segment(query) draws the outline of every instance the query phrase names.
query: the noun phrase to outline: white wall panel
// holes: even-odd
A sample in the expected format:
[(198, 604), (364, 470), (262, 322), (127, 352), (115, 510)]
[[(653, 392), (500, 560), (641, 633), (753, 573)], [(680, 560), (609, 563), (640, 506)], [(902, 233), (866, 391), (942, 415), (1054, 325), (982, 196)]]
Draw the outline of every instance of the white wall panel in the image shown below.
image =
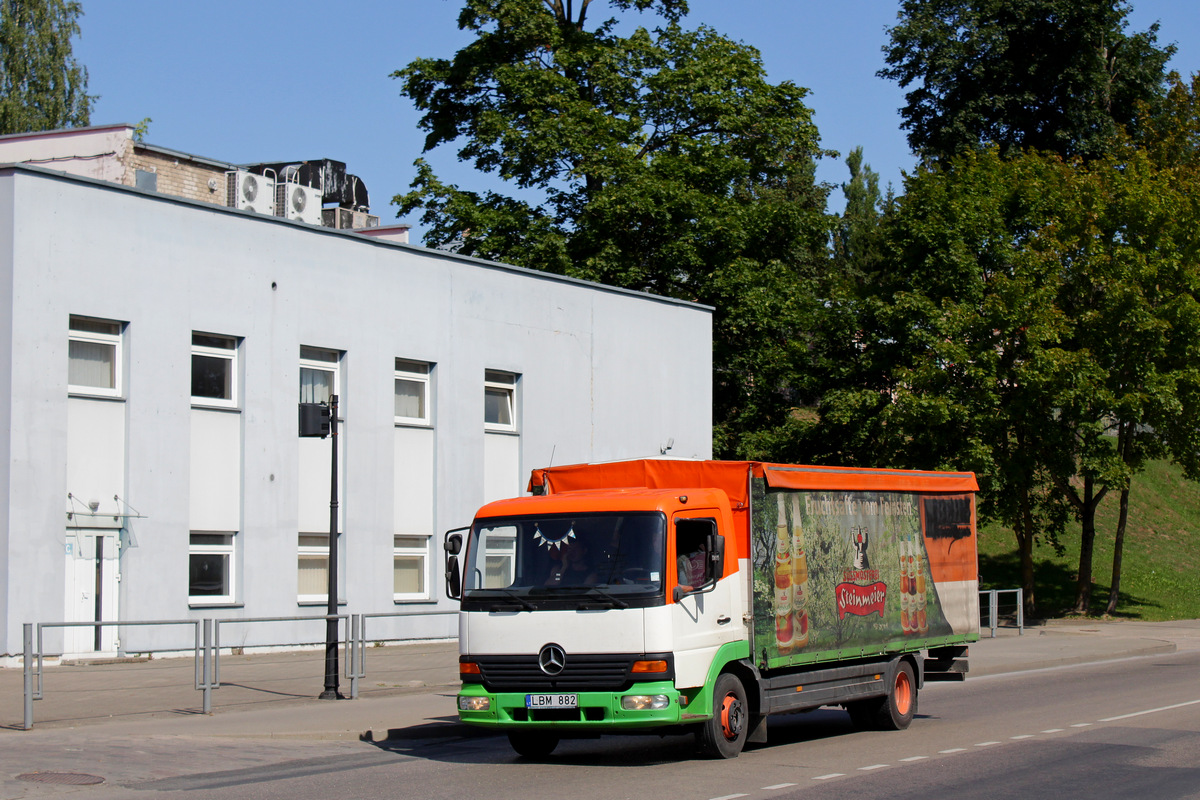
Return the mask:
[[(97, 503), (97, 514), (109, 512), (115, 515), (123, 512), (115, 496), (127, 497), (125, 486), (125, 403), (79, 398), (71, 398), (67, 405), (67, 492), (74, 496), (66, 501), (67, 511), (89, 513), (89, 504)], [(75, 524), (91, 527), (120, 528), (122, 523), (111, 515), (76, 519)]]
[[(314, 438), (299, 439), (299, 453), (297, 467), (299, 475), (299, 520), (298, 531), (309, 532), (329, 532), (332, 461), (332, 436), (324, 439)], [(339, 531), (344, 532), (344, 495), (346, 491), (344, 461), (345, 449), (342, 445), (342, 436), (339, 431), (339, 464), (338, 469)]]
[(217, 531), (238, 531), (241, 527), (241, 414), (193, 408), (191, 415), (190, 488), (189, 529), (194, 530)]
[(425, 428), (397, 427), (394, 434), (395, 446), (395, 484), (393, 490), (394, 514), (394, 532), (399, 533), (434, 534), (434, 430)]
[(520, 450), (521, 438), (515, 435), (497, 434), (484, 434), (484, 457), (483, 462), (484, 490), (481, 504), (521, 495), (525, 487), (522, 485), (520, 471)]

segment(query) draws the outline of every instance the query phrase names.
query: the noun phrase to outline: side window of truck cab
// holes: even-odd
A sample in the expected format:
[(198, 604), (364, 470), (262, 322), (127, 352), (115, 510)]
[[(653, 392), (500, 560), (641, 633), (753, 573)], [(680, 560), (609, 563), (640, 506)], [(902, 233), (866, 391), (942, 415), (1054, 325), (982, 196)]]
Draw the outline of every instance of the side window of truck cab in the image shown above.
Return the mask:
[(685, 591), (691, 591), (721, 577), (713, 574), (713, 562), (709, 547), (716, 529), (716, 520), (711, 518), (675, 518), (677, 582)]

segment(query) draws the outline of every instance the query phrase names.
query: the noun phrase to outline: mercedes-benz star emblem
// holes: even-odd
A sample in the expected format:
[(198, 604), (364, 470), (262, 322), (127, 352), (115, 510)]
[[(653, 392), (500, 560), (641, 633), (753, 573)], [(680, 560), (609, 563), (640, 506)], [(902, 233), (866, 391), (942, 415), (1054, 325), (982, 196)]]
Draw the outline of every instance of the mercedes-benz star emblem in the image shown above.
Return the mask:
[(538, 662), (539, 666), (544, 673), (551, 676), (557, 676), (564, 670), (566, 657), (563, 648), (559, 645), (551, 643), (546, 645), (539, 651)]

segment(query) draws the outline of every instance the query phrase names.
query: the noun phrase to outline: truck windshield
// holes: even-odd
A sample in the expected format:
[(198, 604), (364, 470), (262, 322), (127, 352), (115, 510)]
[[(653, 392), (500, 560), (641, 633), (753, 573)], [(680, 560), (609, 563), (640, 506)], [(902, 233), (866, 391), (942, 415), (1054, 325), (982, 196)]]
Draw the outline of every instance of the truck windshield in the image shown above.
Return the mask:
[(531, 603), (538, 608), (562, 608), (564, 602), (607, 603), (615, 607), (661, 595), (664, 581), (664, 517), (659, 513), (560, 515), (480, 520), (473, 527), (468, 547), (463, 601), (493, 601), (525, 608)]

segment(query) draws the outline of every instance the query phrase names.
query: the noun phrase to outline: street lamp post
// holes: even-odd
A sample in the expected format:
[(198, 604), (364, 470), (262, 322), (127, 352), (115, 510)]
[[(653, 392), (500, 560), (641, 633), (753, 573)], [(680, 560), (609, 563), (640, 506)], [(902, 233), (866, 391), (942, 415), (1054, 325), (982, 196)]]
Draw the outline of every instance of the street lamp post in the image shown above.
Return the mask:
[(331, 437), (331, 487), (327, 589), (325, 675), (324, 691), (318, 696), (322, 699), (342, 699), (339, 689), (338, 634), (338, 451), (337, 443), (338, 395), (331, 395), (328, 403), (299, 403), (299, 437)]
[(339, 689), (338, 628), (338, 543), (338, 445), (337, 441), (338, 395), (331, 395), (329, 403), (329, 425), (332, 448), (328, 570), (325, 657), (325, 685), (319, 699), (342, 699)]

